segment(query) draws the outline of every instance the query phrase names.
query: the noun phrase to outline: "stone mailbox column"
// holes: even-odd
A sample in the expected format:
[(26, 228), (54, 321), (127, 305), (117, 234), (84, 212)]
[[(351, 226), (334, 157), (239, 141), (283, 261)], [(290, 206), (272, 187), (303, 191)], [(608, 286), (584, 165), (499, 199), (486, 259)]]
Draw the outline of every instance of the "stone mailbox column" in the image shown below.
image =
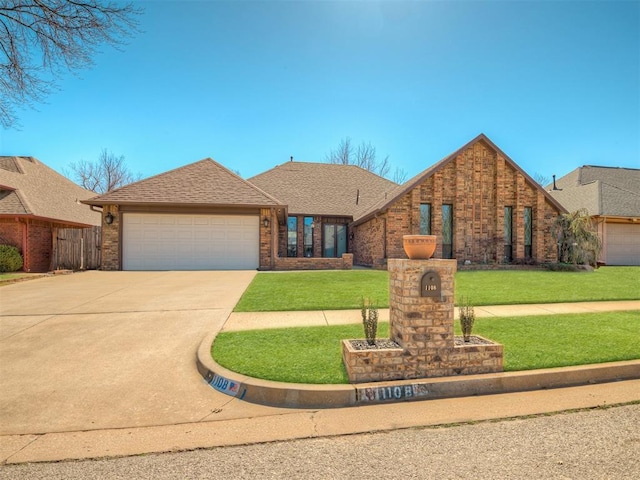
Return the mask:
[(457, 269), (456, 260), (430, 259), (426, 260), (388, 259), (388, 268), (390, 279), (390, 337), (404, 348), (403, 360), (404, 370), (404, 378), (422, 378), (448, 375), (451, 371), (451, 363), (448, 357), (454, 348), (454, 276)]

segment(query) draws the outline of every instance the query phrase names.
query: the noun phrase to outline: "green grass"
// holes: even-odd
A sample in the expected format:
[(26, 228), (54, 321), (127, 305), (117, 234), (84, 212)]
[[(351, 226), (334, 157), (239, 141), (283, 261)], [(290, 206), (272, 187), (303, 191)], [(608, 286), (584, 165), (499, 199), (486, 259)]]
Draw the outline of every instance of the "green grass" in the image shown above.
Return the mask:
[[(506, 371), (513, 371), (587, 364), (636, 359), (640, 358), (640, 311), (614, 312), (559, 315), (477, 319), (473, 333), (489, 338), (504, 345), (504, 367)], [(459, 322), (456, 322), (456, 330), (459, 335)]]
[(0, 273), (0, 285), (12, 283), (21, 279), (32, 277), (36, 277), (32, 274), (21, 272), (12, 272), (10, 273)]
[(362, 297), (371, 298), (380, 308), (388, 307), (388, 275), (386, 271), (351, 270), (345, 271), (258, 273), (234, 309), (239, 312), (264, 311), (332, 310), (337, 309), (356, 309), (360, 307)]
[[(530, 270), (502, 271), (465, 271), (456, 273), (456, 297), (458, 301), (464, 296), (475, 306), (488, 305), (617, 300), (629, 300), (640, 299), (640, 267), (603, 267), (593, 272), (559, 272)], [(234, 310), (239, 312), (262, 311), (329, 310), (359, 308), (362, 296), (372, 298), (380, 308), (388, 308), (388, 275), (387, 271), (365, 270), (351, 270), (353, 271), (258, 273)]]
[[(636, 359), (640, 358), (638, 343), (640, 336), (640, 311), (618, 312), (483, 319), (477, 319), (473, 332), (503, 344), (505, 353), (504, 366), (506, 371), (525, 370)], [(288, 328), (234, 332), (224, 332), (218, 335), (212, 348), (213, 358), (221, 365), (231, 370), (257, 378), (294, 383), (333, 384), (348, 383), (341, 357), (341, 340), (348, 338), (363, 338), (362, 324), (344, 326)], [(380, 323), (379, 337), (386, 337), (388, 333), (388, 323)]]
[(456, 273), (456, 296), (458, 301), (463, 295), (474, 305), (488, 305), (573, 302), (586, 301), (625, 300), (640, 299), (640, 267), (602, 267), (592, 272), (515, 271), (465, 271)]
[[(213, 358), (221, 365), (228, 369), (254, 377), (278, 381), (297, 383), (332, 384), (348, 383), (347, 375), (341, 359), (341, 340), (347, 338), (361, 338), (363, 334), (362, 326), (358, 324), (327, 327), (303, 327), (257, 330), (237, 332), (222, 332), (217, 336), (212, 349)], [(383, 337), (388, 336), (388, 323), (382, 321), (379, 325), (379, 336)]]

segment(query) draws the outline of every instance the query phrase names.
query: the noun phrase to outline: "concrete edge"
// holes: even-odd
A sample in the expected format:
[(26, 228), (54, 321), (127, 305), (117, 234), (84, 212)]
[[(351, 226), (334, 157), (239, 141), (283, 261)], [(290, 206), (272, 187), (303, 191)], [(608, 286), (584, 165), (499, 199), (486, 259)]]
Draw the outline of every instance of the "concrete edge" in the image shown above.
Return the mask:
[(197, 351), (197, 369), (211, 387), (221, 392), (248, 402), (284, 408), (336, 408), (370, 404), (495, 394), (577, 386), (591, 384), (640, 379), (640, 360), (635, 360), (525, 371), (406, 380), (353, 384), (300, 384), (270, 381), (251, 377), (226, 369), (213, 360), (210, 350), (218, 333), (213, 333), (204, 338)]

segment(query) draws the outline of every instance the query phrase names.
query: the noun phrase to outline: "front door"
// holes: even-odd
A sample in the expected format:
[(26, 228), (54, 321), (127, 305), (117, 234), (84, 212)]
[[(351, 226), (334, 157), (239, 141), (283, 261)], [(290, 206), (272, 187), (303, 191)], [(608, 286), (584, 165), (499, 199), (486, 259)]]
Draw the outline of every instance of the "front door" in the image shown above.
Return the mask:
[(346, 225), (334, 224), (323, 224), (323, 257), (333, 257), (340, 258), (343, 254), (347, 252), (347, 229)]

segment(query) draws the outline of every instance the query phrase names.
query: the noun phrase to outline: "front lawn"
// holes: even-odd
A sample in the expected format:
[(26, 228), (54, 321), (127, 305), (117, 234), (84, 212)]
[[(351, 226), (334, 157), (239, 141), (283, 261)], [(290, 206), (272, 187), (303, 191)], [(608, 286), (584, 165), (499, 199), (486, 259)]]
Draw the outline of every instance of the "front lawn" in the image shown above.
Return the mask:
[(388, 308), (388, 275), (387, 271), (371, 270), (352, 270), (346, 271), (298, 272), (258, 273), (234, 309), (239, 312), (270, 311), (328, 310), (337, 309), (358, 309), (363, 296), (370, 298), (381, 308)]
[[(602, 267), (593, 272), (559, 272), (530, 270), (502, 271), (464, 271), (456, 273), (456, 299), (467, 298), (471, 304), (478, 306), (485, 305), (572, 302), (585, 301), (626, 300), (640, 299), (640, 267)], [(363, 296), (371, 298), (379, 308), (388, 308), (388, 275), (387, 271), (367, 270), (350, 270), (352, 271), (258, 273), (235, 308), (237, 312), (357, 309)]]
[[(504, 362), (505, 371), (523, 370), (628, 360), (640, 358), (638, 343), (640, 336), (640, 311), (477, 319), (473, 332), (503, 344), (505, 353)], [(283, 382), (323, 384), (344, 384), (348, 382), (341, 356), (341, 340), (349, 338), (363, 338), (363, 327), (359, 324), (341, 326), (321, 327), (304, 327), (233, 332), (223, 332), (218, 335), (212, 348), (212, 356), (220, 365), (233, 371), (254, 377)], [(388, 323), (380, 323), (379, 337), (388, 337)], [(459, 321), (455, 327), (459, 335)]]

